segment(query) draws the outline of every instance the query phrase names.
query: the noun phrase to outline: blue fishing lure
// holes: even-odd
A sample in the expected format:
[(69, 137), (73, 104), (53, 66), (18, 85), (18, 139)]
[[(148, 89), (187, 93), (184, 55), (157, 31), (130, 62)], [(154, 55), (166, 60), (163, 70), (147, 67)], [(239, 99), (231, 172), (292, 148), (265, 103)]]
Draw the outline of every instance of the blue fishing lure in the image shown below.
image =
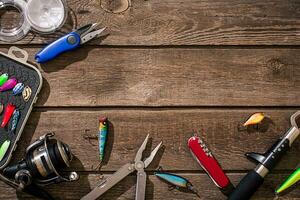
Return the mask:
[(13, 133), (14, 133), (17, 127), (18, 121), (19, 123), (20, 116), (20, 112), (19, 110), (15, 110), (13, 113), (11, 125), (11, 127), (10, 131)]
[(162, 172), (156, 172), (155, 175), (160, 178), (173, 185), (174, 186), (184, 188), (188, 188), (190, 184), (188, 180), (180, 176), (174, 174)]
[(99, 120), (99, 130), (98, 134), (99, 148), (100, 164), (103, 161), (105, 152), (105, 148), (108, 134), (108, 121), (106, 117), (101, 117)]
[(155, 173), (156, 176), (170, 184), (172, 186), (178, 189), (182, 188), (187, 189), (198, 195), (198, 193), (197, 191), (189, 181), (185, 178), (178, 175), (164, 172), (159, 171)]
[(17, 95), (22, 93), (25, 86), (23, 83), (19, 83), (13, 88), (12, 93), (13, 95)]

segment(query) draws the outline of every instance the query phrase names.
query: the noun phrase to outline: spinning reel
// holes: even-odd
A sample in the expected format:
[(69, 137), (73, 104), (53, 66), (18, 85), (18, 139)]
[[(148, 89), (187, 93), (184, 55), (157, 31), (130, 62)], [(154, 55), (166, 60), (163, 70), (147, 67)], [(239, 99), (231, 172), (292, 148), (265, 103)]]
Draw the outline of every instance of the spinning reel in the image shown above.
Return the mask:
[(32, 183), (41, 186), (43, 186), (55, 183), (66, 181), (68, 182), (78, 180), (79, 176), (76, 172), (71, 172), (64, 176), (57, 172), (64, 168), (69, 167), (73, 157), (73, 155), (68, 145), (58, 140), (52, 138), (54, 135), (54, 133), (48, 133), (42, 136), (27, 148), (25, 158), (18, 163), (14, 165), (6, 167), (3, 172), (3, 175), (10, 179), (14, 179), (18, 185), (21, 190)]

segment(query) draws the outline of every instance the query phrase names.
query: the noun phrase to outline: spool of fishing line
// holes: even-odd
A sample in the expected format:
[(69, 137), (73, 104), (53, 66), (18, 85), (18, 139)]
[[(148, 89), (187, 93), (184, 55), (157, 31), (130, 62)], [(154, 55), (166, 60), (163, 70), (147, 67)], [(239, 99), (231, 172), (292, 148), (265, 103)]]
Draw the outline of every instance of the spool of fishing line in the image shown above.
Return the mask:
[[(0, 3), (0, 39), (1, 40), (9, 42), (14, 42), (21, 39), (26, 36), (26, 35), (30, 29), (30, 26), (24, 16), (25, 11), (26, 7), (26, 2), (23, 0), (1, 0)], [(11, 15), (11, 14), (17, 15), (14, 19)]]
[(26, 5), (25, 14), (26, 18), (28, 22), (34, 30), (38, 32), (43, 34), (47, 33), (51, 33), (62, 27), (67, 17), (66, 1), (62, 0), (28, 0)]
[[(26, 36), (29, 31), (32, 30), (41, 34), (47, 34), (52, 33), (61, 28), (65, 22), (67, 17), (67, 5), (65, 0), (27, 0), (29, 1), (21, 0), (0, 0), (0, 40), (10, 42), (14, 42), (19, 40)], [(12, 13), (15, 16), (11, 16)], [(6, 17), (2, 17), (6, 15)]]

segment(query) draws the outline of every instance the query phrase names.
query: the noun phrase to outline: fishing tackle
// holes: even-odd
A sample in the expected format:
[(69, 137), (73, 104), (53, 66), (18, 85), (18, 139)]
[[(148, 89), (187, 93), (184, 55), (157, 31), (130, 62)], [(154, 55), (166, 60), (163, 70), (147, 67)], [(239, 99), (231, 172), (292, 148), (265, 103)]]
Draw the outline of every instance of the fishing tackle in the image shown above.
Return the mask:
[(106, 143), (108, 134), (108, 121), (106, 117), (101, 117), (99, 120), (99, 129), (98, 136), (99, 146), (99, 150), (100, 162), (102, 162), (104, 158), (105, 150)]
[(263, 183), (264, 179), (267, 175), (276, 165), (284, 155), (290, 148), (294, 142), (300, 134), (300, 130), (297, 124), (297, 120), (299, 120), (300, 116), (300, 110), (291, 116), (290, 120), (291, 128), (263, 154), (255, 153), (251, 152), (246, 154), (248, 158), (254, 161), (258, 164), (255, 169), (248, 172), (239, 183), (234, 191), (230, 195), (228, 199), (231, 200), (239, 200), (241, 199), (246, 200), (251, 198), (251, 197), (258, 189)]
[(278, 194), (282, 192), (288, 188), (295, 184), (299, 181), (300, 181), (300, 167), (295, 171), (293, 172), (279, 188), (275, 191), (277, 195)]
[(20, 111), (16, 109), (13, 113), (12, 118), (11, 126), (11, 130), (9, 130), (13, 133), (15, 132), (18, 122), (20, 118)]
[(192, 136), (194, 137), (189, 138), (188, 142), (188, 146), (194, 158), (205, 171), (221, 191), (221, 192), (227, 196), (234, 190), (234, 187), (225, 173), (212, 153), (207, 147), (203, 141), (196, 135)]
[(8, 75), (9, 74), (5, 73), (1, 75), (0, 78), (0, 86), (2, 86), (8, 79)]
[(59, 140), (54, 139), (54, 133), (48, 133), (42, 136), (29, 146), (26, 149), (26, 153), (23, 159), (17, 163), (6, 167), (3, 171), (3, 175), (10, 179), (13, 179), (20, 189), (26, 188), (32, 184), (35, 184), (41, 186), (62, 182), (69, 182), (73, 181), (78, 180), (79, 176), (76, 172), (70, 172), (62, 174), (64, 168), (68, 168), (73, 158), (73, 155), (68, 145)]
[(2, 118), (1, 128), (4, 128), (6, 126), (15, 110), (16, 107), (12, 104), (8, 104), (5, 108), (4, 115), (3, 120)]
[(8, 80), (0, 87), (0, 92), (1, 92), (13, 89), (17, 83), (17, 80), (14, 78), (12, 78)]
[(249, 117), (248, 120), (242, 125), (245, 126), (254, 125), (260, 123), (265, 117), (264, 113), (255, 113)]
[(184, 188), (189, 190), (197, 194), (198, 193), (197, 191), (191, 183), (185, 178), (178, 175), (164, 172), (159, 171), (155, 173), (154, 173), (157, 177), (165, 181), (173, 186), (178, 189), (180, 188)]
[(4, 157), (10, 145), (10, 140), (5, 140), (7, 141), (3, 141), (5, 142), (1, 145), (0, 150), (0, 160), (1, 162)]
[(32, 92), (31, 88), (28, 86), (27, 86), (23, 89), (22, 94), (23, 98), (26, 103), (30, 98), (32, 93)]
[(12, 93), (13, 95), (17, 95), (21, 93), (22, 93), (22, 92), (24, 88), (25, 87), (23, 83), (18, 83), (13, 89)]

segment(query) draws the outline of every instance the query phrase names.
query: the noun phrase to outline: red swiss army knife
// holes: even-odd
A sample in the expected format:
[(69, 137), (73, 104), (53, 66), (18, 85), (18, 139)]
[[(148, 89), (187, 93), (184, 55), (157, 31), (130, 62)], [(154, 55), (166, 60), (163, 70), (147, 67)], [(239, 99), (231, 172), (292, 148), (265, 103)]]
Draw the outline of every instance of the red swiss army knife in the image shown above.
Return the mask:
[(198, 136), (195, 135), (189, 139), (188, 142), (188, 146), (193, 156), (199, 164), (206, 172), (216, 185), (218, 187), (219, 187), (223, 194), (227, 196), (234, 190), (234, 186), (232, 184), (211, 152), (204, 143)]

